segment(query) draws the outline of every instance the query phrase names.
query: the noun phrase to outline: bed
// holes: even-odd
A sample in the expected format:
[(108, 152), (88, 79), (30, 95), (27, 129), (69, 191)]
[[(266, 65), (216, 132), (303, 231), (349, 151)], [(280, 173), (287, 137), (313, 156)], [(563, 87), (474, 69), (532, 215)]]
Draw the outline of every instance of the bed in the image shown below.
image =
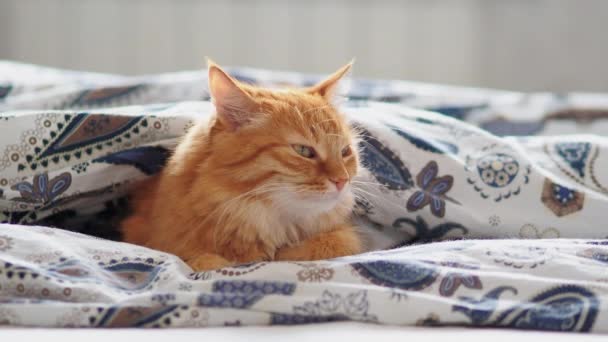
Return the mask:
[[(608, 94), (532, 94), (395, 81), (353, 79), (346, 82), (340, 107), (352, 123), (363, 132), (360, 147), (364, 168), (355, 215), (370, 245), (370, 251), (360, 255), (316, 262), (255, 263), (206, 272), (194, 272), (175, 256), (120, 242), (116, 224), (128, 205), (125, 196), (134, 182), (158, 173), (176, 142), (195, 122), (212, 114), (204, 70), (136, 77), (68, 71), (4, 61), (0, 63), (0, 231), (0, 322), (7, 327), (138, 327), (177, 328), (311, 324), (308, 329), (337, 329), (344, 320), (353, 331), (375, 331), (377, 325), (409, 327), (419, 326), (440, 336), (439, 326), (495, 327), (525, 330), (608, 333), (608, 229), (603, 226), (608, 197), (608, 175), (600, 171), (607, 166)], [(230, 67), (230, 73), (241, 81), (268, 86), (307, 86), (321, 76)], [(206, 334), (225, 334), (215, 330)]]

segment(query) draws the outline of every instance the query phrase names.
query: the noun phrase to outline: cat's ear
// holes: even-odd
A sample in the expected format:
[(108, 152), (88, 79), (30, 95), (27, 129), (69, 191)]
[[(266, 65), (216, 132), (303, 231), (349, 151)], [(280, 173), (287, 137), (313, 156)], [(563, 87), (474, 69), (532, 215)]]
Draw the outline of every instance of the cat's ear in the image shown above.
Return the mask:
[(220, 121), (231, 130), (235, 130), (250, 121), (251, 115), (257, 111), (257, 107), (256, 103), (246, 91), (231, 77), (214, 62), (208, 59), (208, 77), (210, 94), (216, 109), (217, 116)]
[(354, 58), (353, 60), (341, 68), (325, 79), (308, 89), (309, 92), (320, 95), (324, 97), (329, 100), (331, 100), (335, 94), (340, 80), (349, 72), (352, 67), (354, 63)]

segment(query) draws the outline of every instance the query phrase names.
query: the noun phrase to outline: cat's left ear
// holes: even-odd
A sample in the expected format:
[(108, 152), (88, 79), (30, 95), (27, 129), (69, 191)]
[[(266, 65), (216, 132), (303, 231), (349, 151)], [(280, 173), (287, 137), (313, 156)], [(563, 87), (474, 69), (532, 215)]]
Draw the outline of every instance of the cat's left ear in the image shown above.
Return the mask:
[(337, 90), (339, 82), (351, 69), (354, 62), (354, 58), (353, 60), (341, 68), (325, 79), (307, 90), (311, 93), (320, 95), (324, 97), (328, 100), (331, 100), (335, 94), (336, 89)]
[(227, 127), (231, 130), (235, 130), (246, 124), (252, 119), (252, 115), (257, 111), (257, 105), (248, 93), (240, 86), (239, 82), (235, 80), (231, 77), (214, 62), (208, 59), (208, 68), (209, 88), (212, 99), (215, 106), (218, 119)]

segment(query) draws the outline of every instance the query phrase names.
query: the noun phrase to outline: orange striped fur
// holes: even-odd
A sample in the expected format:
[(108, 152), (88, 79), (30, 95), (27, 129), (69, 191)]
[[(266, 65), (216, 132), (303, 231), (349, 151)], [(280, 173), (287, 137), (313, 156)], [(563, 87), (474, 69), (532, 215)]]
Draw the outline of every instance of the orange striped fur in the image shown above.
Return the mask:
[(338, 81), (350, 70), (350, 63), (314, 87), (303, 89), (269, 90), (240, 83), (229, 76), (216, 64), (209, 62), (209, 88), (217, 111), (209, 122), (200, 122), (192, 128), (179, 144), (163, 171), (157, 176), (143, 183), (133, 192), (134, 206), (133, 214), (121, 223), (125, 241), (172, 253), (182, 258), (195, 270), (208, 270), (246, 262), (278, 260), (317, 260), (353, 254), (362, 251), (361, 243), (351, 224), (350, 217), (354, 199), (349, 182), (357, 173), (358, 157), (354, 142), (354, 134), (331, 100)]

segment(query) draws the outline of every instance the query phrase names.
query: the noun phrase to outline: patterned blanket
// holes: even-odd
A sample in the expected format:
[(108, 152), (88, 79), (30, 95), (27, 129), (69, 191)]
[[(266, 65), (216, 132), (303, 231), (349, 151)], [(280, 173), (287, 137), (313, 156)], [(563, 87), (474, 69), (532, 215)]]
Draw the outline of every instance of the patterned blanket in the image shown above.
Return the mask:
[[(354, 125), (364, 132), (360, 148), (365, 169), (361, 174), (356, 215), (358, 224), (366, 229), (374, 250), (388, 249), (340, 259), (303, 263), (260, 263), (195, 274), (174, 256), (114, 241), (121, 239), (115, 228), (127, 205), (124, 196), (133, 182), (154, 174), (162, 167), (177, 139), (197, 121), (211, 114), (204, 71), (137, 77), (70, 72), (2, 61), (0, 68), (0, 221), (0, 291), (0, 323), (31, 326), (128, 326), (163, 327), (250, 324), (286, 324), (352, 320), (390, 324), (501, 326), (525, 329), (608, 332), (608, 229), (602, 226), (603, 211), (608, 209), (608, 175), (600, 171), (608, 165), (608, 94), (525, 94), (394, 81), (351, 80), (341, 107)], [(313, 84), (319, 76), (230, 68), (231, 74), (244, 81), (269, 86)], [(467, 240), (434, 242), (454, 238)]]

